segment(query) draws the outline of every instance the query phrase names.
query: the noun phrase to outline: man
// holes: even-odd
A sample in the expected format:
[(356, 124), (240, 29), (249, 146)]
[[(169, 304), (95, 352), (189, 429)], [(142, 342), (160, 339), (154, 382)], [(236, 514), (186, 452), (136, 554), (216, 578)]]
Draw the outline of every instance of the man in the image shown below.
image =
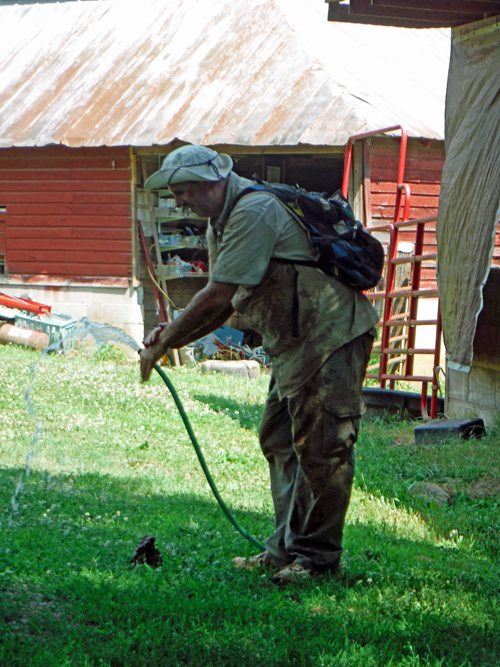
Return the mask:
[(246, 194), (235, 204), (238, 193), (254, 183), (233, 173), (231, 158), (205, 147), (189, 145), (175, 150), (165, 158), (161, 169), (146, 180), (146, 188), (157, 189), (169, 187), (178, 206), (188, 206), (195, 214), (210, 218), (207, 234), (209, 245), (210, 279), (206, 287), (199, 291), (175, 321), (162, 324), (149, 335), (141, 352), (141, 375), (147, 381), (153, 366), (169, 348), (179, 348), (194, 341), (221, 326), (235, 310), (243, 314), (249, 325), (262, 335), (264, 348), (272, 360), (272, 378), (259, 432), (261, 448), (269, 463), (276, 531), (266, 540), (266, 551), (249, 559), (235, 559), (235, 564), (245, 567), (265, 566), (276, 569), (270, 581), (285, 584), (339, 568), (343, 530), (354, 474), (354, 449), (363, 408), (361, 387), (372, 346), (377, 314), (363, 294), (353, 290), (314, 267), (293, 263), (317, 258), (306, 233), (280, 201), (268, 193), (256, 192)]

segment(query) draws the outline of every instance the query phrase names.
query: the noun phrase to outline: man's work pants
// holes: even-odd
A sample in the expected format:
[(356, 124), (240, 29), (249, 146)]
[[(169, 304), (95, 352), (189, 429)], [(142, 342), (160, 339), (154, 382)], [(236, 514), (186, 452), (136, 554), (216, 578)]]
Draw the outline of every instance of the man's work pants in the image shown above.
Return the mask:
[(271, 487), (275, 513), (275, 531), (266, 542), (267, 551), (285, 564), (295, 560), (305, 567), (320, 570), (335, 568), (340, 561), (344, 521), (349, 504), (354, 473), (354, 447), (358, 433), (360, 418), (363, 408), (361, 389), (373, 342), (372, 333), (362, 335), (333, 353), (324, 365), (296, 394), (280, 400), (272, 378), (260, 429), (260, 444), (270, 467)]

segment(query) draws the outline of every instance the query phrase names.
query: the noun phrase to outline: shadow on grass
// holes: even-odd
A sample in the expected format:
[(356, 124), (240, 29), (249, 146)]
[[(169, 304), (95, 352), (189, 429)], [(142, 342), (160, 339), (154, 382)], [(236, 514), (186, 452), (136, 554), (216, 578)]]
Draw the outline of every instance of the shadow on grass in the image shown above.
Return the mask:
[(240, 427), (258, 433), (259, 425), (263, 408), (262, 404), (255, 404), (220, 396), (216, 394), (199, 394), (193, 393), (192, 398), (206, 405), (211, 409), (216, 412), (222, 413), (228, 416), (238, 423)]
[[(191, 494), (158, 494), (152, 486), (142, 481), (90, 474), (53, 476), (33, 471), (18, 499), (20, 510), (12, 515), (9, 494), (22, 471), (4, 468), (0, 473), (2, 536), (0, 554), (0, 622), (3, 628), (0, 664), (50, 667), (104, 665), (136, 667), (147, 665), (237, 666), (336, 665), (374, 667), (381, 665), (495, 665), (498, 657), (498, 639), (491, 615), (494, 587), (488, 595), (484, 574), (472, 579), (479, 563), (470, 555), (399, 537), (389, 526), (350, 525), (345, 572), (339, 577), (326, 576), (281, 591), (269, 583), (268, 574), (233, 568), (231, 557), (253, 553), (253, 548), (228, 524), (216, 502)], [(160, 568), (131, 567), (130, 560), (139, 541), (146, 534), (154, 535), (164, 563)], [(236, 517), (252, 535), (271, 530), (270, 518), (251, 512), (235, 512)]]

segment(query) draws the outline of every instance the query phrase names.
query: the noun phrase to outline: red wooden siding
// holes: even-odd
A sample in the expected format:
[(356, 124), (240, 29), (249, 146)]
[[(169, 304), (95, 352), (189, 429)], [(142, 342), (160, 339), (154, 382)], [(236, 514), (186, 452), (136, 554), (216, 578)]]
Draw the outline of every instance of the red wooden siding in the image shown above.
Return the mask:
[(495, 246), (493, 250), (493, 253), (491, 265), (498, 267), (500, 266), (500, 220), (496, 230), (495, 241)]
[(5, 255), (5, 246), (6, 226), (6, 216), (4, 212), (0, 209), (0, 256)]
[[(419, 218), (437, 214), (439, 197), (441, 175), (444, 162), (444, 143), (436, 141), (431, 142), (426, 146), (416, 140), (409, 139), (405, 169), (405, 181), (411, 188), (411, 197), (410, 218)], [(370, 148), (370, 173), (372, 200), (372, 215), (374, 223), (379, 220), (391, 221), (393, 217), (396, 198), (396, 184), (399, 154), (399, 143), (393, 140), (374, 140)]]
[(6, 272), (5, 257), (6, 235), (6, 214), (5, 209), (0, 203), (0, 275), (4, 275)]
[[(408, 143), (404, 182), (409, 185), (411, 193), (409, 219), (422, 218), (437, 215), (438, 210), (441, 174), (444, 162), (444, 143), (437, 141), (423, 143), (411, 138)], [(371, 210), (372, 224), (377, 224), (383, 221), (392, 221), (394, 217), (396, 198), (396, 186), (399, 156), (399, 142), (392, 140), (381, 140), (375, 139), (369, 148), (369, 178), (371, 190)], [(424, 254), (437, 253), (435, 232), (436, 222), (426, 224), (424, 240)], [(422, 272), (424, 280), (435, 281), (435, 267), (426, 270), (425, 265)], [(414, 231), (400, 232), (400, 241), (414, 241)], [(403, 210), (402, 206), (400, 219), (402, 220)]]
[[(409, 219), (437, 215), (442, 167), (444, 162), (444, 145), (440, 142), (433, 142), (427, 145), (411, 139), (409, 143), (405, 174), (405, 182), (409, 184), (411, 189), (411, 203)], [(377, 140), (369, 147), (369, 177), (371, 188), (372, 224), (393, 219), (396, 196), (395, 191), (399, 153), (399, 145), (394, 141), (389, 146), (387, 140), (381, 141)], [(424, 253), (436, 252), (435, 223), (429, 223), (425, 228), (429, 230), (425, 237)], [(500, 266), (500, 220), (496, 232), (491, 266)], [(400, 235), (401, 240), (412, 240), (412, 233), (408, 232)], [(432, 272), (424, 270), (424, 277), (429, 278)]]
[(74, 278), (128, 277), (132, 264), (131, 193), (131, 168), (128, 148), (69, 148), (61, 146), (49, 147), (0, 149), (0, 205), (7, 208), (6, 246), (5, 253), (9, 275), (38, 276)]

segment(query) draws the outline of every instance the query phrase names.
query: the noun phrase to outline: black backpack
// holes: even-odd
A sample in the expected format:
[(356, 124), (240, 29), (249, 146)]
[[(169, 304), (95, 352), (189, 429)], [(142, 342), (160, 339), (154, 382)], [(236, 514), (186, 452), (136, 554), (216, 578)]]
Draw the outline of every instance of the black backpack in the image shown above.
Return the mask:
[(319, 268), (325, 273), (336, 278), (353, 289), (360, 291), (375, 287), (380, 280), (384, 264), (384, 250), (381, 243), (355, 219), (352, 209), (340, 190), (328, 197), (323, 193), (309, 192), (302, 188), (278, 183), (271, 184), (254, 177), (258, 183), (243, 190), (237, 197), (235, 203), (244, 196), (252, 192), (268, 192), (275, 196), (290, 209), (291, 214), (308, 232), (311, 242), (320, 255), (316, 262), (301, 260), (279, 260), (299, 264), (303, 264)]

